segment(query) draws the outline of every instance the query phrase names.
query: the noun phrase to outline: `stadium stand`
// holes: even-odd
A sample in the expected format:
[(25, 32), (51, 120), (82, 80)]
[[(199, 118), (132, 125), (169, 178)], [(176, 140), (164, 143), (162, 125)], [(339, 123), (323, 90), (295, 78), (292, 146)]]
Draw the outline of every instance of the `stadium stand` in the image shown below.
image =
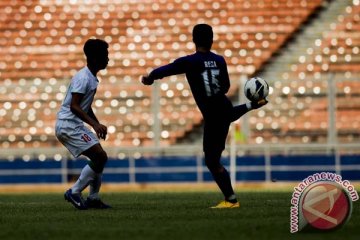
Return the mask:
[[(359, 17), (360, 7), (358, 1), (338, 1), (334, 3), (336, 13), (325, 12), (329, 20), (324, 20), (317, 26), (309, 29), (309, 33), (315, 36), (306, 41), (306, 34), (301, 33), (301, 39), (309, 44), (295, 48), (295, 44), (291, 47), (299, 50), (297, 54), (291, 53), (294, 57), (275, 75), (268, 75), (280, 80), (274, 83), (274, 93), (273, 98), (277, 103), (268, 108), (265, 114), (268, 118), (261, 118), (254, 116), (252, 120), (253, 128), (258, 130), (257, 137), (268, 138), (263, 141), (276, 143), (282, 140), (286, 142), (312, 143), (329, 142), (328, 128), (336, 128), (336, 143), (350, 143), (359, 141), (359, 90), (360, 65), (359, 50), (360, 37), (359, 32)], [(335, 111), (333, 126), (329, 121), (330, 108), (333, 104)], [(332, 90), (336, 101), (330, 104), (328, 96)], [(259, 130), (258, 125), (263, 126)], [(320, 33), (318, 37), (315, 33)], [(264, 135), (264, 131), (269, 132)]]
[[(211, 181), (211, 177), (203, 163), (199, 131), (202, 120), (184, 76), (174, 76), (156, 84), (154, 88), (145, 87), (139, 83), (139, 76), (148, 72), (154, 67), (170, 62), (176, 58), (194, 51), (191, 35), (193, 24), (205, 22), (213, 24), (215, 35), (214, 51), (224, 55), (227, 61), (232, 85), (229, 94), (236, 102), (242, 89), (243, 80), (255, 75), (263, 76), (272, 86), (267, 107), (248, 113), (241, 122), (233, 124), (235, 131), (242, 130), (246, 135), (236, 147), (235, 160), (225, 150), (223, 158), (225, 166), (231, 165), (232, 180), (249, 181), (289, 181), (300, 180), (315, 172), (324, 171), (335, 172), (350, 180), (359, 180), (360, 172), (358, 143), (360, 139), (359, 56), (359, 0), (240, 0), (230, 1), (160, 0), (156, 1), (108, 0), (97, 1), (74, 0), (2, 0), (0, 7), (0, 183), (66, 183), (79, 173), (86, 160), (81, 158), (74, 160), (54, 137), (54, 120), (73, 73), (85, 65), (82, 46), (89, 37), (100, 37), (110, 43), (110, 60), (108, 68), (99, 75), (101, 81), (94, 106), (99, 118), (108, 126), (109, 138), (102, 144), (107, 148), (110, 157), (104, 177), (105, 182), (145, 183), (166, 181), (175, 182)], [(183, 142), (191, 144), (180, 147)]]
[[(96, 36), (104, 39), (110, 43), (110, 61), (108, 69), (103, 72), (95, 106), (97, 113), (109, 127), (109, 139), (105, 142), (105, 146), (144, 146), (154, 144), (154, 120), (152, 90), (139, 84), (139, 75), (146, 73), (151, 67), (167, 63), (180, 56), (194, 51), (190, 33), (193, 25), (200, 22), (208, 22), (214, 26), (215, 36), (214, 50), (222, 54), (227, 58), (230, 76), (233, 81), (230, 95), (235, 95), (239, 86), (238, 80), (242, 76), (250, 76), (258, 71), (280, 48), (312, 13), (322, 6), (322, 0), (306, 1), (302, 0), (252, 1), (245, 0), (239, 1), (144, 1), (140, 4), (133, 1), (101, 1), (97, 4), (78, 1), (45, 0), (37, 1), (26, 1), (6, 0), (0, 2), (0, 79), (1, 83), (0, 116), (0, 147), (5, 148), (48, 147), (60, 146), (54, 136), (54, 119), (71, 77), (85, 63), (81, 47), (87, 38)], [(176, 76), (160, 84), (160, 145), (164, 146), (174, 144), (201, 123), (201, 118), (183, 76)], [(268, 133), (271, 138), (278, 129), (271, 129)], [(256, 134), (248, 142), (255, 142)]]

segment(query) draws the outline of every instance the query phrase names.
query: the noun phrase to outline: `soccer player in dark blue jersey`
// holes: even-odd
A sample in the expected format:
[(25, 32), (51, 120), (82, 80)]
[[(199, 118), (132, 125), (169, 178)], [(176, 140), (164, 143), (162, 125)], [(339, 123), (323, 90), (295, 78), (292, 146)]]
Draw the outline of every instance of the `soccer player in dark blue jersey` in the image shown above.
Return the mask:
[(210, 51), (213, 43), (213, 34), (212, 27), (206, 24), (198, 24), (193, 29), (193, 41), (196, 47), (196, 51), (194, 54), (178, 58), (172, 63), (158, 68), (154, 70), (147, 76), (142, 76), (142, 83), (146, 85), (152, 85), (154, 80), (161, 79), (170, 75), (185, 74), (197, 105), (202, 113), (204, 121), (203, 148), (206, 164), (214, 179), (226, 199), (212, 208), (235, 208), (240, 206), (232, 187), (230, 177), (227, 171), (221, 163), (221, 155), (225, 147), (226, 139), (228, 134), (230, 123), (238, 119), (250, 110), (259, 108), (267, 103), (265, 99), (258, 102), (251, 102), (234, 107), (226, 95), (230, 87), (230, 82), (225, 59), (221, 56)]

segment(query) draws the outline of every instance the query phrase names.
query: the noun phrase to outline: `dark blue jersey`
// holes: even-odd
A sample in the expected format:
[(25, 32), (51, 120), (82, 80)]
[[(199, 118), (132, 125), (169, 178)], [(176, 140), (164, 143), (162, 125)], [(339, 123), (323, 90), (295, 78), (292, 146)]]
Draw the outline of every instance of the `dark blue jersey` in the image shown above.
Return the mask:
[(193, 95), (196, 102), (199, 108), (203, 114), (216, 109), (226, 106), (229, 106), (230, 102), (225, 95), (228, 91), (230, 87), (230, 83), (227, 69), (227, 65), (223, 57), (212, 52), (196, 52), (196, 53), (176, 59), (173, 63), (157, 68), (150, 73), (149, 78), (156, 80), (167, 76), (181, 74), (185, 73)]

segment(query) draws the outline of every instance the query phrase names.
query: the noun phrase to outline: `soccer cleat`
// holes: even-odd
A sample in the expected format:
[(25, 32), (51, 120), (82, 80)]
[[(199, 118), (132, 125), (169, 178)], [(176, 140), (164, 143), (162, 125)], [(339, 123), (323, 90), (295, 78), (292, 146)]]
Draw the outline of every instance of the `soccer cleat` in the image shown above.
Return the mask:
[(65, 200), (66, 200), (72, 204), (75, 208), (82, 210), (86, 210), (87, 208), (81, 196), (81, 194), (73, 194), (71, 189), (70, 189), (66, 191), (64, 195)]
[(265, 99), (262, 99), (258, 101), (252, 101), (251, 104), (251, 108), (253, 109), (257, 109), (267, 104), (268, 102), (268, 100), (264, 98)]
[(222, 201), (217, 205), (209, 208), (216, 209), (231, 208), (238, 208), (240, 207), (240, 203), (239, 202), (233, 203), (229, 202), (225, 200), (223, 201)]
[(89, 208), (100, 209), (104, 209), (113, 208), (110, 205), (106, 204), (99, 199), (92, 199), (88, 197), (85, 202), (86, 207)]

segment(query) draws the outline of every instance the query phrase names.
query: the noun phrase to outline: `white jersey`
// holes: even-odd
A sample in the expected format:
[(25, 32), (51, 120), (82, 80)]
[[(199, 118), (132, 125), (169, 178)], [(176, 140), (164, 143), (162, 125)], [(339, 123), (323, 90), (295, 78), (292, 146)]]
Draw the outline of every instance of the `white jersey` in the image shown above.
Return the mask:
[(97, 78), (92, 74), (88, 67), (84, 67), (78, 72), (75, 75), (72, 79), (67, 91), (65, 98), (59, 111), (57, 115), (57, 120), (66, 120), (81, 124), (83, 121), (79, 118), (70, 110), (70, 106), (72, 98), (72, 93), (80, 93), (84, 95), (80, 104), (81, 109), (82, 109), (86, 112), (88, 112), (92, 104), (96, 91), (99, 82)]

